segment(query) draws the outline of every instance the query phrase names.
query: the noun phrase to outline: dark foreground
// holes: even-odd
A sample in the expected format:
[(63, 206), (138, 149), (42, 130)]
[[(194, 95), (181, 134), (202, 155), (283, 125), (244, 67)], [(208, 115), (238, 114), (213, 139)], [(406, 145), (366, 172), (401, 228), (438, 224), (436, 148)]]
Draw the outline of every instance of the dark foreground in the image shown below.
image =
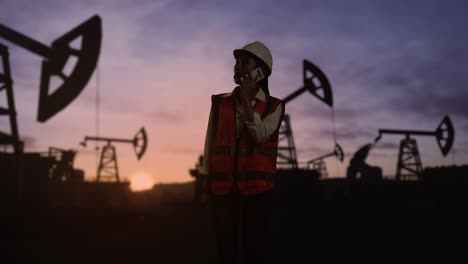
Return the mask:
[[(318, 258), (345, 258), (349, 261), (359, 261), (377, 253), (376, 263), (391, 258), (402, 260), (409, 254), (418, 258), (427, 258), (437, 254), (447, 259), (454, 254), (462, 254), (468, 243), (468, 219), (466, 215), (468, 208), (468, 197), (465, 183), (452, 184), (405, 183), (389, 181), (361, 182), (351, 182), (344, 180), (315, 181), (304, 178), (292, 181), (281, 181), (276, 193), (276, 202), (267, 244), (268, 263), (293, 263), (300, 259), (304, 263), (318, 262)], [(131, 194), (129, 203), (124, 205), (86, 207), (82, 206), (60, 206), (44, 209), (6, 209), (2, 233), (4, 255), (13, 257), (14, 263), (215, 263), (215, 246), (209, 208), (192, 200), (192, 184), (157, 186), (149, 192)]]

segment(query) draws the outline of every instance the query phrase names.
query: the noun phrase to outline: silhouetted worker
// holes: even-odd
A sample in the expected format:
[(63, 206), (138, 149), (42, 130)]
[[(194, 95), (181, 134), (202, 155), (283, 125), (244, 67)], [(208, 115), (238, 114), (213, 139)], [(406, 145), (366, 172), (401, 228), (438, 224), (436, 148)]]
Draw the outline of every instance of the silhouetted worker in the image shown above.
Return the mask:
[(359, 173), (362, 180), (377, 179), (382, 179), (382, 171), (380, 167), (375, 166), (371, 166), (365, 163), (367, 157), (369, 152), (373, 145), (371, 144), (366, 144), (358, 150), (350, 161), (350, 164), (347, 169), (347, 178), (352, 180), (356, 179)]
[[(233, 51), (236, 62), (234, 68), (234, 82), (239, 85), (230, 93), (221, 94), (212, 96), (212, 103), (205, 143), (205, 162), (200, 172), (206, 176), (206, 194), (209, 199), (214, 218), (218, 252), (217, 261), (224, 264), (235, 263), (240, 256), (244, 256), (244, 263), (264, 263), (265, 237), (268, 227), (269, 216), (272, 203), (278, 144), (278, 130), (284, 115), (284, 103), (280, 100), (269, 95), (268, 80), (272, 70), (272, 57), (270, 51), (263, 43), (256, 41)], [(259, 68), (264, 77), (261, 81), (256, 72)]]

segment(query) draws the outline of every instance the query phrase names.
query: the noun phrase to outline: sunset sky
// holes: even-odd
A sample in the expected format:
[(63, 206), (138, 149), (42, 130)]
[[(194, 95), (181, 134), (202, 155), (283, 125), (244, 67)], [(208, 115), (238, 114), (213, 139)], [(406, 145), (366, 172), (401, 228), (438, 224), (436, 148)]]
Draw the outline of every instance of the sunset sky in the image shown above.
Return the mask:
[[(146, 154), (138, 161), (130, 144), (115, 144), (121, 177), (128, 178), (136, 172), (145, 172), (157, 182), (182, 182), (192, 180), (188, 172), (202, 152), (210, 107), (210, 95), (231, 91), (234, 87), (232, 50), (259, 39), (269, 47), (273, 56), (273, 72), (269, 82), (271, 95), (283, 98), (302, 86), (302, 62), (305, 58), (320, 67), (329, 79), (334, 93), (337, 140), (345, 152), (345, 161), (341, 163), (332, 158), (327, 159), (329, 174), (334, 177), (343, 177), (349, 160), (357, 149), (375, 138), (379, 128), (414, 129), (434, 131), (445, 115), (449, 115), (455, 126), (454, 152), (443, 158), (434, 137), (417, 137), (423, 166), (457, 165), (468, 164), (468, 30), (467, 1), (395, 0), (327, 1), (195, 1), (191, 0), (95, 1), (40, 1), (0, 0), (0, 22), (47, 45), (74, 27), (96, 14), (103, 19), (103, 42), (99, 61), (100, 113), (99, 136), (131, 139), (143, 125), (148, 133), (149, 143)], [(42, 58), (0, 38), (0, 43), (9, 47), (20, 135), (26, 142), (26, 151), (47, 151), (50, 146), (78, 150), (75, 167), (84, 169), (88, 180), (96, 177), (97, 155), (92, 142), (85, 149), (79, 145), (85, 136), (96, 136), (96, 101), (98, 80), (96, 73), (79, 97), (63, 111), (44, 124), (36, 122), (38, 102), (40, 70)], [(334, 151), (333, 128), (330, 108), (307, 93), (286, 105), (286, 112), (290, 114), (299, 160), (305, 161)], [(403, 136), (385, 136), (370, 154), (368, 163), (382, 167), (385, 175), (395, 175), (399, 140)], [(8, 118), (1, 117), (0, 131), (9, 132)], [(0, 105), (6, 106), (5, 92), (0, 94)]]

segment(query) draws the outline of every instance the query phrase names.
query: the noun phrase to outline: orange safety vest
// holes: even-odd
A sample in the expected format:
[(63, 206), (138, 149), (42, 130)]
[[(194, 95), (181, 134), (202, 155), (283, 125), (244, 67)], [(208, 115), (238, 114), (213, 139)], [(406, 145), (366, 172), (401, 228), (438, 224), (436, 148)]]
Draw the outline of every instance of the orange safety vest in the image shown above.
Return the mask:
[[(265, 142), (259, 143), (252, 139), (245, 125), (243, 129), (236, 145), (236, 114), (235, 110), (234, 99), (232, 95), (222, 94), (222, 95), (212, 95), (213, 131), (214, 138), (211, 151), (210, 166), (210, 178), (211, 192), (216, 195), (226, 195), (232, 190), (235, 170), (237, 170), (238, 188), (240, 194), (245, 195), (252, 195), (272, 189), (274, 186), (274, 179), (277, 171), (276, 166), (278, 142), (278, 132), (284, 113), (284, 103), (279, 99), (266, 95), (266, 102), (257, 101), (254, 107), (254, 111), (258, 113), (263, 118), (274, 111), (279, 104), (282, 104), (282, 111), (279, 123), (277, 128)], [(237, 157), (235, 155), (237, 146)]]

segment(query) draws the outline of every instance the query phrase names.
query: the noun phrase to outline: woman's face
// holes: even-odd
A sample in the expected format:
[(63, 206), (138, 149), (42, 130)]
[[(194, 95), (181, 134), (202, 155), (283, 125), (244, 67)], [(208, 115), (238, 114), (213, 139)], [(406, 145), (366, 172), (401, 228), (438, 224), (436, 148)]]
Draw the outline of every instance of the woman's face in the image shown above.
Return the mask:
[(234, 66), (234, 81), (236, 84), (240, 84), (240, 79), (241, 77), (245, 77), (245, 75), (250, 73), (250, 72), (256, 68), (256, 62), (254, 58), (245, 54), (241, 54), (241, 55), (237, 57), (236, 62)]

